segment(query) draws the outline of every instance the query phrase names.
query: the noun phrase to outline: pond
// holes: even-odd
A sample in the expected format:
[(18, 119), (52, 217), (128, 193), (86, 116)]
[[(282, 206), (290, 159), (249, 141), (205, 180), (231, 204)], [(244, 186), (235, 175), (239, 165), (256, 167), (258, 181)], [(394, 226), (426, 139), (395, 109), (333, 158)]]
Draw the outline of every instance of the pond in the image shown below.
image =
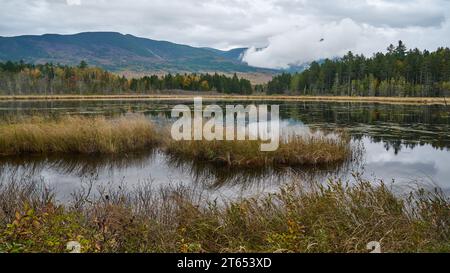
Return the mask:
[[(202, 105), (215, 104), (223, 106), (227, 104), (275, 104), (279, 105), (282, 128), (302, 132), (330, 132), (343, 129), (351, 135), (353, 144), (363, 146), (363, 151), (357, 160), (344, 164), (322, 168), (285, 168), (274, 170), (265, 169), (242, 171), (199, 164), (171, 160), (158, 150), (148, 151), (126, 156), (25, 156), (0, 158), (0, 175), (3, 180), (13, 176), (39, 178), (56, 190), (59, 199), (63, 200), (69, 198), (70, 193), (89, 183), (100, 185), (109, 184), (130, 186), (150, 181), (155, 184), (181, 184), (190, 185), (217, 197), (230, 198), (275, 190), (294, 175), (310, 179), (324, 180), (328, 177), (338, 177), (348, 181), (354, 173), (361, 173), (363, 177), (376, 181), (380, 180), (401, 185), (412, 185), (418, 183), (441, 187), (446, 193), (450, 193), (450, 106), (442, 105), (414, 105), (342, 102), (230, 101), (204, 101)], [(100, 100), (96, 101), (0, 101), (0, 119), (10, 116), (40, 114), (54, 115), (65, 114), (100, 115), (114, 116), (130, 113), (142, 113), (155, 122), (163, 126), (171, 122), (170, 113), (173, 106), (182, 103), (193, 107), (193, 101), (135, 100)]]

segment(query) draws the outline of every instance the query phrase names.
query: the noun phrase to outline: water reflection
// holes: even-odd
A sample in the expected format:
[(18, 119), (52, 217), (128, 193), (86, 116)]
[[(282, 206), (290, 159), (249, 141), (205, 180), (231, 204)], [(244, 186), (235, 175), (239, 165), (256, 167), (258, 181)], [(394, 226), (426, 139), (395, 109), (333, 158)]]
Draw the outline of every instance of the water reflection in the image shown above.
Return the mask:
[(94, 177), (103, 172), (109, 172), (115, 170), (120, 171), (131, 167), (144, 168), (155, 158), (156, 151), (145, 151), (147, 152), (119, 155), (121, 156), (107, 155), (40, 155), (20, 156), (6, 157), (0, 158), (0, 164), (2, 172), (14, 172), (16, 173), (24, 171), (30, 175), (38, 175), (47, 169), (52, 169), (63, 175), (69, 175), (81, 177)]
[[(450, 160), (450, 107), (443, 105), (391, 105), (371, 103), (295, 102), (276, 102), (264, 101), (263, 104), (280, 104), (280, 116), (283, 120), (282, 127), (298, 132), (309, 134), (319, 133), (326, 134), (342, 128), (351, 135), (354, 143), (361, 143), (365, 148), (363, 157), (341, 165), (316, 168), (295, 168), (239, 170), (167, 158), (162, 152), (156, 151), (117, 157), (105, 156), (35, 156), (0, 158), (0, 176), (13, 175), (23, 176), (28, 175), (40, 176), (66, 194), (76, 188), (81, 180), (94, 180), (98, 183), (138, 183), (145, 180), (151, 179), (158, 183), (176, 183), (195, 184), (208, 190), (214, 194), (232, 196), (276, 189), (280, 183), (287, 182), (292, 174), (299, 175), (308, 180), (315, 179), (324, 179), (329, 176), (348, 177), (354, 172), (364, 172), (365, 176), (390, 181), (394, 179), (400, 183), (420, 179), (434, 182), (450, 193), (450, 169), (447, 164)], [(175, 104), (186, 103), (193, 107), (192, 101), (144, 101), (117, 100), (119, 101), (0, 101), (0, 116), (3, 118), (34, 114), (58, 115), (62, 114), (109, 115), (121, 115), (131, 112), (143, 113), (159, 124), (170, 123), (170, 110)], [(231, 104), (262, 104), (256, 101), (236, 101)], [(229, 102), (204, 101), (204, 105), (211, 103), (223, 106)]]
[(151, 180), (156, 184), (171, 184), (178, 183), (194, 185), (206, 190), (213, 196), (221, 195), (230, 198), (251, 194), (255, 192), (266, 192), (276, 188), (280, 184), (288, 181), (293, 174), (304, 179), (316, 179), (347, 172), (353, 165), (350, 160), (336, 164), (314, 167), (291, 168), (287, 167), (279, 168), (267, 168), (239, 169), (205, 163), (201, 163), (168, 156), (158, 150), (143, 153), (131, 154), (123, 156), (87, 156), (83, 155), (71, 156), (54, 155), (50, 156), (5, 157), (0, 159), (0, 178), (13, 177), (27, 177), (44, 180), (52, 187), (57, 189), (60, 198), (65, 199), (83, 183), (87, 181), (91, 182), (98, 186), (107, 184), (112, 185), (119, 185), (124, 182), (129, 185), (138, 184), (144, 181)]
[(184, 173), (189, 174), (192, 182), (198, 184), (210, 190), (216, 190), (225, 187), (239, 187), (244, 191), (256, 186), (279, 184), (285, 182), (294, 175), (298, 177), (313, 179), (317, 179), (337, 175), (341, 173), (347, 173), (349, 169), (354, 167), (351, 160), (338, 163), (319, 166), (287, 167), (271, 168), (272, 167), (244, 168), (234, 168), (227, 166), (219, 166), (202, 162), (196, 162), (168, 156), (166, 159), (168, 166), (182, 170)]

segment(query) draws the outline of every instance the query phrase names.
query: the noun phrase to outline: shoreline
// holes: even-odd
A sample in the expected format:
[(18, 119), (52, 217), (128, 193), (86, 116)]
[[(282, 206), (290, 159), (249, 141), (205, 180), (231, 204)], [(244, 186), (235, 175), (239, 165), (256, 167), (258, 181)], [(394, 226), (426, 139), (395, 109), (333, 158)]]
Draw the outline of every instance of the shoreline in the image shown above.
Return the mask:
[(72, 101), (95, 100), (191, 100), (195, 97), (201, 96), (204, 100), (251, 100), (274, 101), (318, 101), (341, 102), (373, 103), (394, 104), (413, 104), (436, 105), (448, 105), (450, 102), (450, 97), (387, 97), (333, 96), (319, 96), (275, 95), (220, 95), (202, 94), (197, 94), (180, 95), (176, 94), (141, 94), (105, 95), (12, 95), (0, 96), (0, 101), (42, 101), (49, 100)]

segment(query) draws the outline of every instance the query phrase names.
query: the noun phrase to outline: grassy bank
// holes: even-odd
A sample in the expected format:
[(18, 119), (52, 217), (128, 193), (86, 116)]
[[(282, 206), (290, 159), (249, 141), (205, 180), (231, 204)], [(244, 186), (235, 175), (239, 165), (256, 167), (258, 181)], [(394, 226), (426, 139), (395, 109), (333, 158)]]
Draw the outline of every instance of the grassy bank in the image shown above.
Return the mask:
[(128, 190), (123, 188), (104, 190), (94, 197), (81, 191), (73, 195), (73, 201), (65, 205), (56, 203), (50, 190), (29, 179), (7, 180), (3, 179), (0, 185), (0, 251), (11, 252), (66, 252), (66, 242), (73, 240), (80, 242), (83, 252), (368, 252), (365, 245), (371, 241), (379, 241), (383, 252), (450, 252), (450, 200), (438, 192), (416, 191), (404, 198), (397, 197), (383, 184), (376, 186), (369, 182), (359, 179), (355, 186), (350, 186), (339, 181), (330, 181), (325, 184), (310, 183), (304, 184), (297, 181), (284, 187), (277, 193), (231, 202), (219, 203), (205, 200), (200, 193), (182, 186), (155, 188), (148, 184)]
[(8, 95), (0, 96), (0, 101), (15, 100), (191, 100), (196, 96), (200, 96), (205, 100), (233, 100), (288, 101), (320, 101), (343, 102), (381, 103), (388, 104), (427, 104), (448, 105), (450, 98), (440, 97), (373, 97), (351, 96), (310, 96), (288, 95), (216, 95), (206, 94), (203, 92), (197, 92), (197, 94), (171, 94), (167, 95), (163, 94), (152, 94), (148, 95), (142, 94), (103, 95)]
[(281, 141), (278, 150), (271, 152), (261, 152), (261, 141), (252, 141), (248, 140), (240, 141), (173, 141), (164, 128), (157, 128), (142, 115), (132, 115), (124, 117), (108, 119), (104, 117), (65, 116), (54, 119), (39, 117), (29, 117), (0, 123), (0, 156), (31, 154), (111, 154), (142, 151), (149, 147), (162, 146), (163, 150), (177, 159), (184, 159), (236, 167), (292, 166), (317, 165), (342, 162), (352, 156), (352, 150), (349, 137), (342, 137), (335, 139), (320, 137), (307, 137), (293, 136)]
[(94, 117), (66, 116), (61, 118), (53, 119), (38, 117), (34, 117), (8, 122), (4, 122), (0, 123), (0, 155), (15, 155), (31, 153), (80, 153), (84, 154), (101, 153), (116, 153), (136, 150), (154, 146), (160, 140), (153, 125), (143, 116), (133, 116), (114, 119), (107, 119), (103, 117)]
[(167, 145), (166, 152), (174, 157), (201, 162), (238, 167), (284, 166), (318, 165), (342, 162), (352, 156), (352, 150), (349, 137), (343, 136), (336, 139), (320, 137), (291, 136), (281, 141), (277, 150), (269, 152), (260, 152), (261, 141), (252, 141), (248, 140), (236, 141), (170, 141)]

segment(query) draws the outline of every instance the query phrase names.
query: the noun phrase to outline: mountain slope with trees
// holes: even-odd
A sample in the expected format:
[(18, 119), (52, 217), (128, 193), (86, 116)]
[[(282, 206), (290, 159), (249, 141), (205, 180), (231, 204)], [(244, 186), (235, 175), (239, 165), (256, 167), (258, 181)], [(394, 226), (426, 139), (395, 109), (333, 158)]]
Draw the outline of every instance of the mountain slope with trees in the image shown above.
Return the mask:
[(199, 48), (163, 41), (159, 41), (111, 32), (86, 32), (72, 35), (47, 34), (38, 36), (34, 35), (11, 37), (0, 37), (0, 61), (23, 61), (28, 63), (41, 64), (50, 63), (77, 66), (82, 60), (87, 61), (91, 64), (115, 72), (126, 71), (159, 73), (160, 72), (170, 73), (189, 72), (249, 72), (272, 73), (276, 70), (252, 67), (241, 61), (239, 57), (247, 49), (239, 48), (228, 51), (206, 48)]

